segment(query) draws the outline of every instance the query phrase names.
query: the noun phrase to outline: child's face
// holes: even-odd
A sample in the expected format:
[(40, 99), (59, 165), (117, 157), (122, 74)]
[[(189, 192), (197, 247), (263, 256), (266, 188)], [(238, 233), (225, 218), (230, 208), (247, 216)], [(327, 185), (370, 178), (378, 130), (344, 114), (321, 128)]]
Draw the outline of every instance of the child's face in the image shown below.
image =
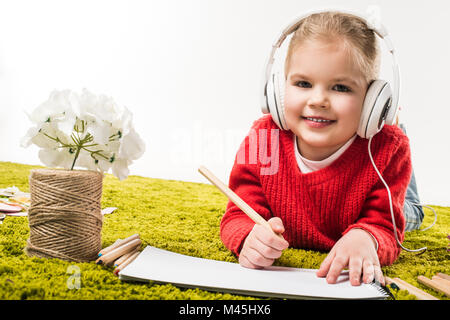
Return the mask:
[[(293, 51), (286, 77), (285, 108), (285, 119), (290, 130), (296, 135), (301, 155), (310, 160), (323, 160), (335, 152), (353, 136), (357, 130), (365, 94), (368, 86), (362, 74), (356, 67), (349, 57), (348, 52), (337, 42), (326, 42), (318, 40), (314, 40), (302, 44)], [(328, 120), (324, 122), (318, 122), (308, 118)]]

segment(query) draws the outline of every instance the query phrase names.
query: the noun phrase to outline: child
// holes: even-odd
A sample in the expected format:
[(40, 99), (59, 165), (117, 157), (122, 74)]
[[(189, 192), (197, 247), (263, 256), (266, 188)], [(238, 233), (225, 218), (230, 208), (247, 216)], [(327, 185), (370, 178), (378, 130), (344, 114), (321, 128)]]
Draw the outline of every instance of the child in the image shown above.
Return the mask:
[[(283, 235), (282, 239), (266, 228), (255, 224), (233, 203), (229, 202), (221, 223), (221, 238), (226, 247), (238, 256), (241, 266), (252, 268), (270, 266), (288, 246), (299, 248), (329, 251), (316, 276), (325, 277), (328, 283), (335, 283), (341, 270), (348, 267), (351, 285), (371, 282), (374, 278), (384, 284), (381, 266), (393, 264), (401, 250), (396, 243), (387, 192), (371, 164), (368, 154), (368, 140), (356, 135), (363, 103), (369, 83), (377, 77), (379, 66), (379, 53), (374, 32), (370, 30), (362, 19), (348, 14), (327, 12), (312, 15), (304, 20), (292, 37), (285, 63), (285, 81), (284, 116), (289, 130), (279, 130), (269, 114), (255, 121), (249, 134), (242, 143), (230, 175), (229, 187), (270, 223), (273, 231)], [(405, 218), (402, 211), (412, 171), (408, 138), (398, 127), (385, 125), (383, 129), (373, 137), (371, 148), (374, 161), (390, 189), (398, 239), (404, 241)], [(270, 173), (264, 174), (264, 161), (256, 162), (247, 152), (254, 149), (262, 150), (274, 160), (276, 155), (276, 168)]]

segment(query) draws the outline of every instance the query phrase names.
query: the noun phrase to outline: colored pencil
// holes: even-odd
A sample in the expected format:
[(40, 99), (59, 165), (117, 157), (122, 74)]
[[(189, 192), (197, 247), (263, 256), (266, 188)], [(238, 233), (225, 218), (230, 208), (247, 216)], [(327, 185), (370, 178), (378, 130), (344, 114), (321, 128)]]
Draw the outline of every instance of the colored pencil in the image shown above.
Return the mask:
[(101, 250), (98, 254), (98, 256), (102, 256), (123, 244), (139, 238), (139, 234), (135, 234), (131, 236), (122, 240), (117, 240), (111, 245)]
[(99, 251), (98, 255), (99, 257), (115, 248), (118, 247), (123, 240), (124, 239), (117, 239), (113, 244), (109, 246), (104, 248), (100, 251)]
[(138, 247), (137, 246), (134, 250), (127, 253), (120, 257), (116, 260), (114, 262), (114, 267), (116, 267), (120, 265), (122, 263), (129, 257), (135, 253), (138, 249)]
[(133, 250), (142, 243), (140, 239), (135, 239), (131, 241), (121, 245), (120, 246), (105, 254), (98, 258), (96, 261), (97, 264), (104, 263), (102, 264), (108, 265), (110, 264), (119, 257)]
[(114, 274), (116, 275), (133, 261), (135, 260), (135, 258), (141, 253), (138, 251), (136, 251), (122, 263), (114, 270)]

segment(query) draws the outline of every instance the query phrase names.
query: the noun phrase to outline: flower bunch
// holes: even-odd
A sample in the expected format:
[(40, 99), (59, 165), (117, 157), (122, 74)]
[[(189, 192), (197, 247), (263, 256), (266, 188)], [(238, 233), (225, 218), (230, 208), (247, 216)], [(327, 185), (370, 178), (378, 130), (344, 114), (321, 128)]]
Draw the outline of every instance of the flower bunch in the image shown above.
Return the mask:
[(59, 91), (55, 90), (50, 95), (47, 101), (38, 106), (28, 117), (34, 125), (22, 139), (21, 144), (24, 148), (34, 144), (41, 148), (39, 152), (39, 157), (43, 164), (50, 167), (61, 167), (72, 170), (76, 167), (81, 167), (91, 170), (106, 172), (112, 168), (112, 173), (121, 180), (125, 179), (129, 173), (128, 166), (145, 152), (145, 144), (133, 128), (131, 112), (125, 107), (118, 106), (110, 97), (93, 94), (84, 88), (81, 94), (68, 90)]

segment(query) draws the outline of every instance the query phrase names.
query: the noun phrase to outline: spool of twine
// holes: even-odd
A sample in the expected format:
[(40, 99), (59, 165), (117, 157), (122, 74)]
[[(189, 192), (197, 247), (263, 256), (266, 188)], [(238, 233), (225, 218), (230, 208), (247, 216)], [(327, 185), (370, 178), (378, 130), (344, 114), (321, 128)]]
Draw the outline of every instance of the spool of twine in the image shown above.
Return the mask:
[(25, 251), (30, 256), (49, 258), (57, 258), (68, 261), (85, 262), (95, 260), (101, 248), (101, 233), (102, 225), (101, 202), (103, 174), (93, 171), (78, 170), (38, 169), (31, 171), (30, 180), (31, 203), (28, 213), (30, 234)]

